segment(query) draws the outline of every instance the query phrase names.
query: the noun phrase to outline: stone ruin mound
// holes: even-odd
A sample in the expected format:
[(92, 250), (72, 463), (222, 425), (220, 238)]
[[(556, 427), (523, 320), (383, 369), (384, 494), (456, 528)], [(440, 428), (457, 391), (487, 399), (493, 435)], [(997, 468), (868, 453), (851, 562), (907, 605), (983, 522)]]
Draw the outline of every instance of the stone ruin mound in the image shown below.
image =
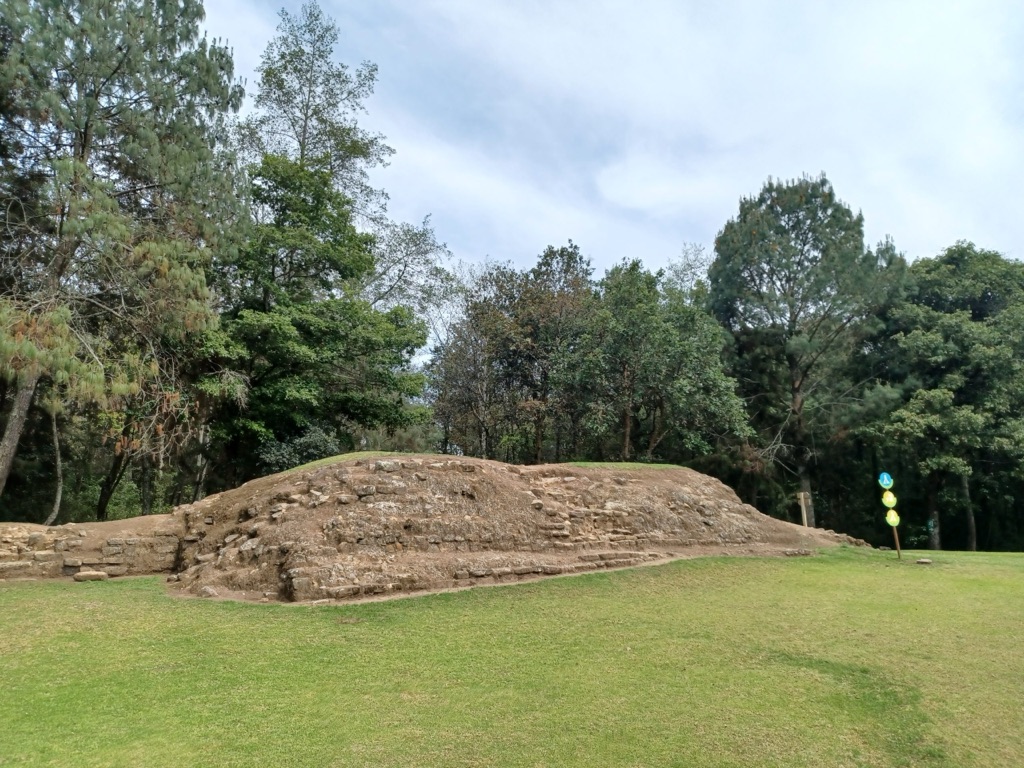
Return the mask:
[(713, 553), (762, 554), (809, 554), (814, 547), (861, 542), (829, 531), (808, 529), (768, 517), (740, 501), (733, 491), (715, 479), (685, 468), (580, 468), (563, 464), (523, 467), (466, 458), (406, 455), (344, 462), (262, 478), (163, 515), (120, 521), (55, 527), (0, 523), (0, 578), (72, 576), (80, 579), (167, 572), (174, 588), (196, 595), (284, 601), (339, 600), (497, 583), (640, 564), (673, 557)]

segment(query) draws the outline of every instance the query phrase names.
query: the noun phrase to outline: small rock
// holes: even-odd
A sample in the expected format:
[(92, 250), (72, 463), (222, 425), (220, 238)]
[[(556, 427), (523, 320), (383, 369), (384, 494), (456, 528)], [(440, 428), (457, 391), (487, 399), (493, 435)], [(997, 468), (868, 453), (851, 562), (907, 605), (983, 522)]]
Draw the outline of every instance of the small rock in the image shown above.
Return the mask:
[(544, 506), (543, 502), (539, 500), (536, 500), (532, 502), (532, 507), (536, 510), (540, 510), (544, 508)]
[(204, 519), (204, 523), (207, 525), (213, 525), (214, 523), (214, 519), (212, 516), (208, 516)]
[(218, 593), (216, 589), (209, 585), (205, 585), (199, 589), (198, 594), (201, 597), (208, 598), (217, 597), (219, 593)]
[(376, 471), (388, 473), (398, 471), (401, 467), (401, 462), (394, 460), (382, 460), (375, 462), (374, 467)]
[(932, 564), (932, 560), (928, 558), (921, 558), (916, 560), (916, 564), (928, 565)]
[(96, 581), (102, 581), (106, 580), (110, 577), (106, 572), (100, 571), (81, 571), (73, 575), (73, 580), (77, 582)]

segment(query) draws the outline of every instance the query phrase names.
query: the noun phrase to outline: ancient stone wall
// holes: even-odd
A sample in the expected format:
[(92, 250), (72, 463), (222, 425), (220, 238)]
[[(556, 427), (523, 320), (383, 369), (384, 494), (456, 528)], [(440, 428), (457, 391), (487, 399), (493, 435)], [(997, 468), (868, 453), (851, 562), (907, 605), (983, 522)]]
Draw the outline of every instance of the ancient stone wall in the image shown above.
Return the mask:
[(75, 527), (0, 526), (0, 578), (82, 575), (83, 570), (110, 576), (167, 572), (178, 587), (196, 594), (307, 601), (438, 589), (477, 583), (493, 583), (637, 564), (698, 548), (721, 548), (752, 552), (774, 546), (781, 552), (809, 552), (810, 548), (849, 540), (843, 536), (800, 528), (762, 515), (715, 479), (682, 468), (625, 471), (557, 465), (527, 468), (471, 459), (404, 457), (343, 463), (256, 480), (237, 489), (179, 508), (170, 516)]
[(169, 572), (176, 567), (181, 540), (180, 531), (172, 526), (143, 536), (105, 535), (96, 529), (72, 524), (49, 528), (37, 526), (7, 524), (0, 527), (0, 578), (50, 578), (75, 575), (83, 572), (102, 573), (108, 577)]

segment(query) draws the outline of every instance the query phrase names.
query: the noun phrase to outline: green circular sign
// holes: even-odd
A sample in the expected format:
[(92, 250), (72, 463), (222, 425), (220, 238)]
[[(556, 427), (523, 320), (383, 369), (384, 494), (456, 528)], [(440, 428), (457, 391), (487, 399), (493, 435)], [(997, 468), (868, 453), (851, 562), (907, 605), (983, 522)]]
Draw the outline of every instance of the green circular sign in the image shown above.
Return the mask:
[(898, 514), (895, 509), (890, 509), (886, 515), (886, 521), (890, 526), (895, 527), (899, 525), (900, 519)]
[(897, 499), (895, 495), (890, 491), (886, 491), (882, 497), (882, 502), (887, 508), (891, 509), (895, 507), (897, 503)]

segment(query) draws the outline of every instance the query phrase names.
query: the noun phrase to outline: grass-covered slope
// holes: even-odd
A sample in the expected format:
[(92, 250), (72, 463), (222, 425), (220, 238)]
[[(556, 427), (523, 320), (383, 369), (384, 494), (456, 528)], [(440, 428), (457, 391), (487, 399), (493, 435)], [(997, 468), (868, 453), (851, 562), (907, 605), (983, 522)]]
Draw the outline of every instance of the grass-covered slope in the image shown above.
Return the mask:
[(1011, 766), (1024, 764), (1024, 650), (1024, 555), (940, 554), (930, 567), (864, 549), (836, 549), (811, 559), (714, 558), (511, 586), (340, 607), (297, 607), (174, 599), (152, 578), (85, 584), (54, 582), (0, 582), (0, 765), (111, 766), (816, 766)]

